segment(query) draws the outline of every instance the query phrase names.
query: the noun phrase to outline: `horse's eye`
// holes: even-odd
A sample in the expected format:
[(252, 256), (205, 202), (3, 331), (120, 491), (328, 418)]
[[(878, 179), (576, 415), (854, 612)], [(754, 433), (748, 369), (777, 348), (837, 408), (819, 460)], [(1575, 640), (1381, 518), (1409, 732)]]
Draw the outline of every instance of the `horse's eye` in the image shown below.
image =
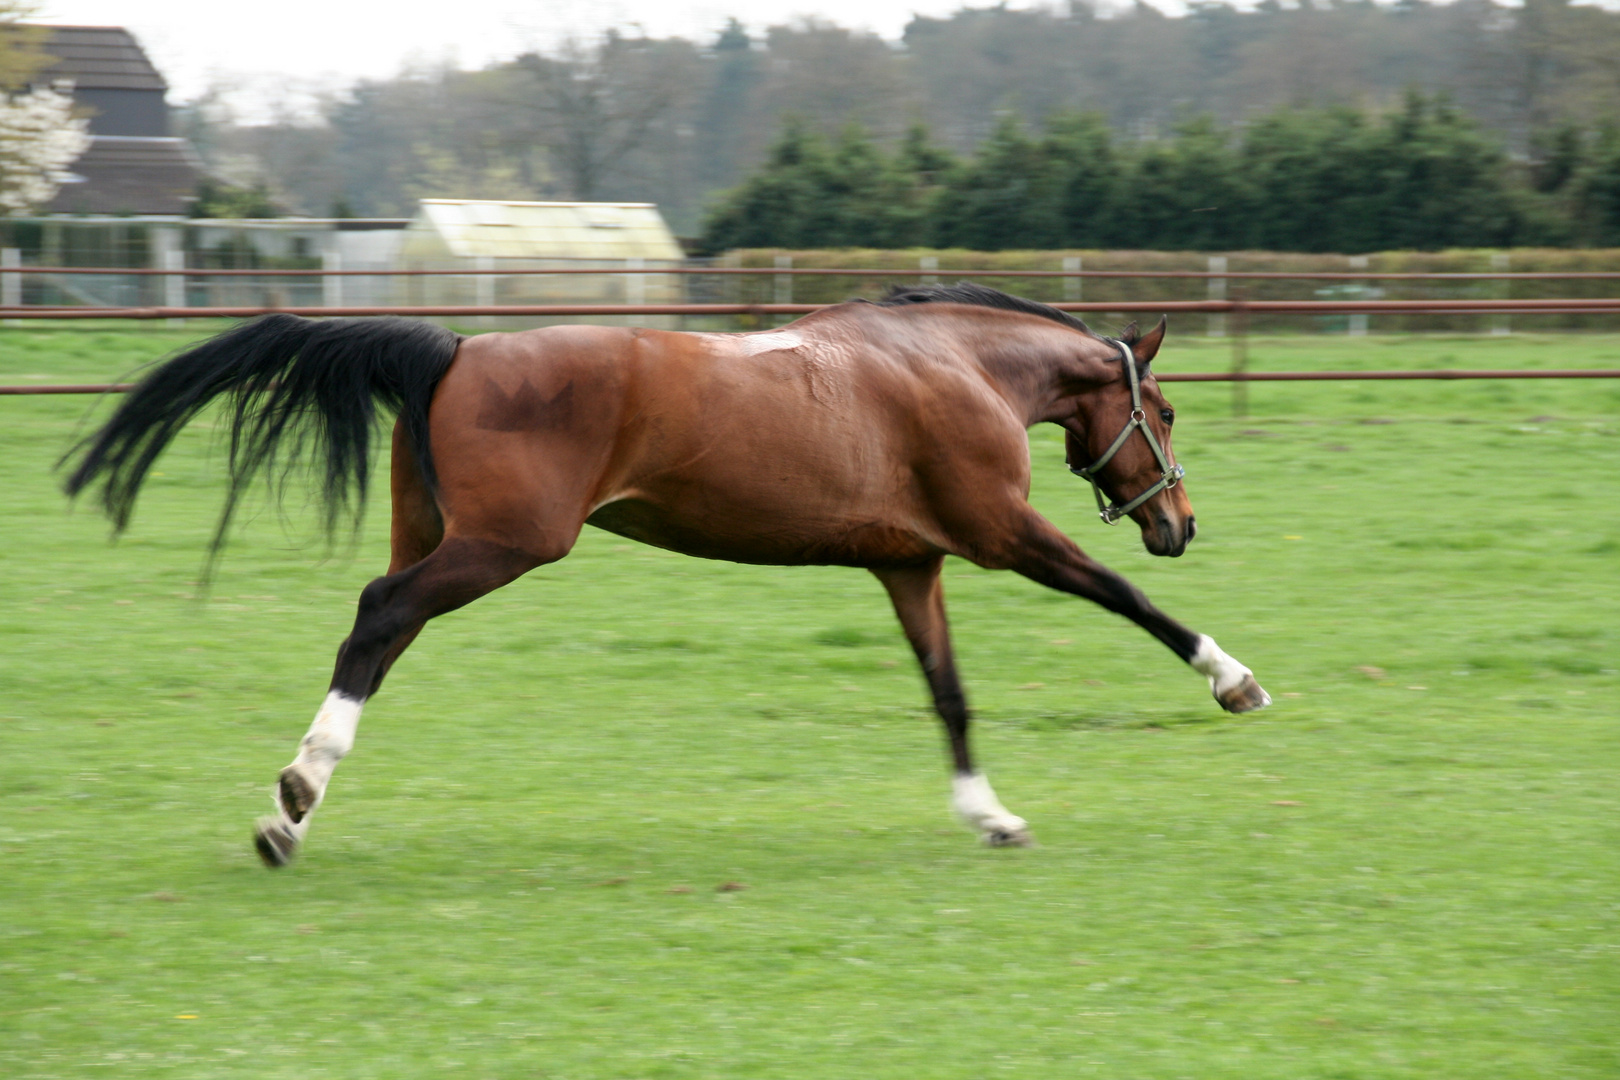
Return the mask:
[(1173, 409), (1165, 408), (1160, 411), (1160, 415), (1163, 422), (1168, 426), (1173, 424), (1175, 416)]

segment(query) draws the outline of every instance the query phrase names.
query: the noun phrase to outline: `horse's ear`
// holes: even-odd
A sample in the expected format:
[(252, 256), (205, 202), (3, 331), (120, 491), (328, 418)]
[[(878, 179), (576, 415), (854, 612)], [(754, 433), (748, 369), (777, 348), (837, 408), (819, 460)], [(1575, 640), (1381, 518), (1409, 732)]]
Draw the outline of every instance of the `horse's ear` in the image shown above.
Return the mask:
[(1140, 336), (1140, 329), (1137, 322), (1133, 321), (1124, 327), (1118, 336), (1118, 340), (1128, 346), (1134, 346)]
[[(1167, 330), (1167, 318), (1162, 316), (1157, 325), (1145, 335), (1139, 337), (1133, 334), (1131, 337), (1123, 339), (1132, 349), (1134, 355), (1140, 363), (1147, 364), (1156, 356)], [(1133, 332), (1137, 325), (1133, 323), (1130, 328)]]

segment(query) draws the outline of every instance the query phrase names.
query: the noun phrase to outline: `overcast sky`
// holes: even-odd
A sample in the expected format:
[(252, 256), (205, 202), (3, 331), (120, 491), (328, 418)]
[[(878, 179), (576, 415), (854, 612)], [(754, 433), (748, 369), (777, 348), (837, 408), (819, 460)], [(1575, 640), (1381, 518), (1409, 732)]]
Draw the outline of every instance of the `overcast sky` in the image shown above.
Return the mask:
[[(868, 29), (895, 40), (914, 13), (942, 16), (964, 5), (964, 0), (373, 0), (276, 0), (268, 4), (239, 5), (217, 0), (40, 0), (40, 21), (68, 24), (124, 26), (134, 32), (171, 85), (172, 104), (195, 98), (214, 81), (236, 83), (241, 103), (280, 99), (296, 105), (316, 89), (344, 87), (358, 79), (394, 76), (405, 66), (450, 63), (469, 69), (550, 44), (569, 34), (590, 35), (611, 27), (642, 26), (649, 34), (709, 41), (733, 14), (755, 33), (803, 15), (817, 15), (846, 27)], [(1037, 0), (1012, 0), (1011, 8), (1049, 6)], [(1180, 5), (1160, 3), (1167, 10)]]

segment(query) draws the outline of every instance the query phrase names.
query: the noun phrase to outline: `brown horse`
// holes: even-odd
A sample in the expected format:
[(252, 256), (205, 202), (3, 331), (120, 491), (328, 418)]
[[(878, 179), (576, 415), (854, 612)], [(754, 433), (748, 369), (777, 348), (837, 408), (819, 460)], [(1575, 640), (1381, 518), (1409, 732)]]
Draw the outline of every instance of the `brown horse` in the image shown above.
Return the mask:
[(833, 564), (869, 569), (886, 588), (949, 734), (955, 811), (991, 845), (1028, 843), (1027, 824), (1002, 806), (968, 752), (968, 711), (952, 658), (940, 579), (943, 558), (951, 554), (1089, 599), (1136, 622), (1206, 677), (1220, 706), (1237, 713), (1270, 703), (1247, 669), (1204, 637), (1163, 614), (1125, 579), (1096, 563), (1029, 505), (1028, 427), (1046, 421), (1065, 428), (1070, 466), (1116, 499), (1103, 518), (1132, 517), (1150, 553), (1179, 557), (1195, 533), (1193, 513), (1169, 449), (1173, 414), (1150, 371), (1166, 325), (1108, 340), (1059, 310), (970, 284), (898, 291), (882, 302), (835, 305), (771, 332), (729, 334), (570, 326), (463, 338), (432, 325), (391, 320), (310, 321), (276, 314), (244, 325), (159, 365), (86, 444), (66, 488), (71, 495), (98, 481), (116, 528), (124, 528), (146, 471), (179, 428), (220, 394), (234, 402), (230, 492), (214, 545), (217, 551), (240, 493), (255, 472), (312, 437), (324, 462), (329, 526), (356, 485), (363, 501), (376, 402), (394, 409), (391, 567), (362, 591), (352, 632), (340, 648), (329, 693), (275, 791), (277, 813), (258, 822), (256, 846), (268, 865), (283, 865), (296, 853), (338, 761), (351, 749), (362, 706), (424, 624), (569, 553), (584, 524), (692, 556), (775, 565)]

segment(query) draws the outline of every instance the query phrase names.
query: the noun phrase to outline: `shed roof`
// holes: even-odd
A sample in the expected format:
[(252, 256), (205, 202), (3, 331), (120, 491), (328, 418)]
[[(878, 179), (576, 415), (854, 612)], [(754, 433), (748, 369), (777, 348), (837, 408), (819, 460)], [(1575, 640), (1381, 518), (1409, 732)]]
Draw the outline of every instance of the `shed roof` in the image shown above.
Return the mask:
[(42, 70), (41, 77), (46, 81), (65, 78), (72, 80), (78, 89), (166, 90), (167, 86), (134, 37), (123, 27), (97, 26), (51, 26), (42, 51), (56, 60)]
[(474, 200), (423, 199), (412, 229), (432, 231), (442, 238), (453, 256), (536, 259), (644, 259), (680, 262), (684, 253), (654, 203), (525, 202)]
[(87, 151), (70, 166), (71, 177), (44, 208), (46, 213), (101, 214), (184, 215), (191, 209), (202, 170), (188, 142), (181, 138), (94, 136)]

